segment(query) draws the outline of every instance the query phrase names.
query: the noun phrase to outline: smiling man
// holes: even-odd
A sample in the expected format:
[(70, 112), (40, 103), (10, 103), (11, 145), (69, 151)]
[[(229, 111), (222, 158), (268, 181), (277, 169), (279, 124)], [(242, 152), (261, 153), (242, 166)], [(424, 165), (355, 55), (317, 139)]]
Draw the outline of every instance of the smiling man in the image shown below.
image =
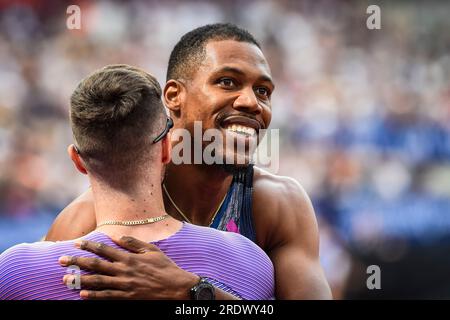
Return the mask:
[[(77, 169), (87, 175), (91, 184), (97, 224), (96, 229), (78, 240), (80, 249), (94, 249), (109, 256), (109, 261), (99, 259), (96, 266), (107, 274), (116, 273), (122, 259), (132, 263), (135, 256), (145, 265), (144, 272), (150, 275), (139, 278), (139, 282), (144, 283), (162, 271), (170, 273), (173, 278), (181, 278), (189, 289), (171, 297), (175, 299), (211, 299), (217, 298), (272, 299), (274, 291), (274, 275), (273, 266), (268, 256), (253, 242), (241, 235), (193, 225), (173, 219), (165, 212), (161, 185), (166, 163), (170, 162), (171, 146), (167, 134), (172, 124), (171, 118), (167, 118), (161, 99), (161, 89), (155, 78), (139, 69), (125, 65), (111, 65), (96, 71), (80, 82), (72, 95), (70, 118), (75, 144), (69, 145), (68, 152)], [(65, 275), (66, 269), (57, 264), (59, 256), (62, 264), (84, 263), (95, 257), (92, 253), (75, 248), (74, 241), (40, 242), (14, 246), (0, 255), (0, 299), (80, 299), (85, 294), (76, 283), (68, 288), (62, 284), (63, 276), (72, 285), (74, 276)], [(110, 289), (102, 292), (111, 298), (139, 298), (139, 292), (133, 291), (136, 287), (131, 279), (123, 279), (109, 277)], [(131, 242), (140, 246), (128, 246), (129, 253), (115, 246), (110, 237), (119, 238), (123, 236), (130, 236), (137, 238)], [(153, 298), (164, 298), (164, 291), (172, 285), (177, 289), (178, 282), (169, 283), (155, 291)], [(95, 283), (97, 276), (84, 273), (84, 280), (88, 279)], [(141, 272), (136, 264), (134, 272)]]
[[(194, 224), (242, 234), (253, 241), (269, 255), (275, 267), (276, 299), (331, 299), (331, 293), (319, 261), (319, 241), (318, 228), (312, 204), (302, 187), (293, 179), (270, 174), (252, 165), (247, 155), (244, 164), (169, 164), (163, 184), (165, 210), (174, 218)], [(272, 112), (271, 97), (274, 87), (269, 66), (258, 43), (250, 33), (230, 24), (212, 24), (195, 29), (183, 36), (171, 53), (164, 93), (164, 101), (174, 121), (174, 128), (187, 129), (193, 137), (195, 121), (201, 121), (203, 131), (214, 128), (229, 136), (249, 142), (256, 137), (259, 131), (269, 126)], [(109, 277), (126, 278), (136, 284), (131, 290), (137, 293), (134, 297), (150, 299), (156, 296), (168, 299), (179, 296), (191, 289), (185, 280), (193, 276), (188, 272), (171, 274), (170, 269), (160, 271), (156, 278), (145, 259), (134, 259), (132, 265), (124, 258), (114, 275), (96, 277), (96, 290), (87, 291), (86, 298), (106, 298), (103, 288), (116, 288)], [(59, 215), (47, 236), (47, 240), (61, 240), (77, 238), (95, 229), (97, 223), (90, 189), (73, 202)], [(224, 144), (221, 158), (237, 158), (239, 151)], [(77, 264), (84, 269), (102, 273), (94, 259), (83, 264)], [(91, 286), (90, 278), (81, 278), (82, 285)], [(126, 297), (129, 292), (124, 292), (117, 297)], [(153, 279), (151, 281), (138, 281), (143, 278)], [(108, 257), (92, 248), (93, 252)], [(117, 244), (127, 247), (126, 243)], [(204, 141), (203, 148), (208, 144)]]

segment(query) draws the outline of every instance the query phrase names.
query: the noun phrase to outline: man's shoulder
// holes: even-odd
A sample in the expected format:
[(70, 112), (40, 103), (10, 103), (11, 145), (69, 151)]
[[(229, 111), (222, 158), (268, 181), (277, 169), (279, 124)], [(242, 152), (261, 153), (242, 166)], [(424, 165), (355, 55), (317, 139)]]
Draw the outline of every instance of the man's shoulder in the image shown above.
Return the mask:
[(203, 253), (210, 252), (208, 253), (214, 252), (218, 255), (219, 251), (222, 255), (227, 255), (238, 252), (244, 256), (249, 254), (262, 256), (260, 257), (265, 260), (266, 253), (257, 245), (253, 241), (238, 233), (219, 230), (213, 228), (191, 224), (186, 224), (188, 230), (192, 235), (192, 241), (196, 241), (196, 248), (200, 248)]
[(0, 256), (0, 264), (4, 263), (4, 262), (9, 260), (18, 256), (26, 255), (32, 253), (41, 251), (44, 248), (46, 248), (54, 244), (54, 242), (44, 241), (40, 241), (42, 242), (28, 243), (21, 243), (9, 248), (3, 252)]
[(316, 221), (314, 210), (310, 199), (307, 193), (298, 181), (289, 177), (276, 175), (255, 167), (254, 175), (253, 210), (253, 215), (257, 231), (257, 235), (267, 251), (277, 246), (281, 243), (284, 243), (297, 234), (301, 234), (303, 227), (309, 225), (308, 221)]
[(282, 176), (271, 173), (263, 169), (254, 166), (254, 171), (253, 184), (255, 191), (266, 195), (275, 194), (296, 194), (300, 196), (306, 196), (306, 192), (298, 181), (293, 178), (286, 176)]
[(307, 193), (298, 181), (290, 177), (276, 175), (255, 167), (253, 184), (254, 190), (253, 196), (254, 198), (253, 206), (257, 208), (260, 211), (267, 211), (274, 215), (280, 216), (281, 215), (298, 212), (298, 210), (288, 210), (289, 208), (306, 209), (311, 209), (311, 202)]
[[(224, 231), (209, 227), (186, 223), (187, 229), (193, 234), (195, 234), (195, 237), (202, 241), (202, 242), (209, 243), (212, 241), (220, 245), (228, 246), (232, 242), (237, 242), (257, 247), (251, 240), (240, 234), (233, 232)], [(198, 236), (202, 236), (199, 239)]]
[[(58, 257), (63, 254), (77, 254), (84, 253), (84, 251), (79, 251), (74, 245), (74, 240), (68, 240), (64, 241), (42, 241), (31, 243), (24, 243), (18, 244), (4, 251), (0, 256), (0, 268), (11, 263), (19, 263), (32, 269), (34, 265), (44, 264), (49, 261), (53, 262), (57, 262), (53, 257)], [(94, 232), (83, 237), (91, 239), (94, 235)]]
[(24, 243), (18, 244), (4, 251), (0, 256), (0, 270), (10, 264), (14, 264), (19, 263), (27, 267), (32, 268), (33, 260), (39, 257), (43, 255), (41, 254), (52, 252), (57, 248), (63, 246), (67, 242), (62, 242), (40, 241), (41, 242), (28, 243)]
[(46, 247), (51, 246), (51, 243), (47, 242), (39, 242), (35, 243), (22, 243), (9, 248), (0, 255), (0, 299), (14, 299), (19, 292), (25, 289), (29, 279), (34, 279), (34, 274), (40, 270), (45, 270), (43, 264), (42, 256), (40, 255)]
[(220, 283), (225, 283), (236, 290), (243, 297), (247, 299), (254, 299), (255, 295), (255, 288), (260, 291), (259, 296), (268, 299), (273, 296), (274, 280), (274, 269), (273, 264), (268, 255), (257, 245), (254, 242), (238, 233), (218, 230), (212, 228), (188, 224), (187, 231), (196, 234), (196, 239), (191, 240), (189, 247), (183, 246), (176, 250), (184, 250), (197, 261), (201, 261), (201, 264), (195, 264), (189, 263), (195, 267), (190, 271), (212, 279), (217, 279)]
[[(62, 282), (62, 277), (68, 272), (68, 268), (62, 266), (58, 263), (58, 259), (63, 255), (94, 256), (92, 253), (80, 250), (74, 246), (74, 241), (60, 241), (56, 242), (44, 241), (32, 243), (24, 243), (16, 245), (3, 252), (0, 256), (0, 300), (7, 299), (5, 300), (54, 299), (79, 299), (78, 293), (65, 287)], [(96, 237), (100, 238), (101, 234)]]

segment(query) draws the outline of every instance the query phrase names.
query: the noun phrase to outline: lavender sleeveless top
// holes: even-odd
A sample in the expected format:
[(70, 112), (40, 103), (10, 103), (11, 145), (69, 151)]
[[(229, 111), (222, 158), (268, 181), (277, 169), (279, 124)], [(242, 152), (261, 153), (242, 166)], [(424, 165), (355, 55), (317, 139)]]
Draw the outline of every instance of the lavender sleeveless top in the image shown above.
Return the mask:
[[(181, 268), (185, 270), (206, 278), (217, 287), (238, 297), (244, 299), (256, 300), (261, 299), (266, 300), (274, 298), (274, 270), (272, 262), (262, 249), (243, 236), (236, 233), (220, 231), (210, 228), (183, 223), (182, 228), (170, 237), (153, 243), (157, 246)], [(0, 255), (0, 300), (9, 299), (50, 299), (54, 300), (79, 299), (79, 290), (68, 288), (62, 281), (63, 276), (68, 273), (68, 269), (59, 265), (58, 258), (63, 255), (94, 257), (94, 254), (75, 248), (73, 241), (64, 241), (60, 242), (40, 242), (29, 244), (19, 244), (7, 250)], [(102, 243), (122, 250), (106, 234), (95, 231), (82, 238), (89, 240)], [(87, 273), (81, 270), (81, 274)]]

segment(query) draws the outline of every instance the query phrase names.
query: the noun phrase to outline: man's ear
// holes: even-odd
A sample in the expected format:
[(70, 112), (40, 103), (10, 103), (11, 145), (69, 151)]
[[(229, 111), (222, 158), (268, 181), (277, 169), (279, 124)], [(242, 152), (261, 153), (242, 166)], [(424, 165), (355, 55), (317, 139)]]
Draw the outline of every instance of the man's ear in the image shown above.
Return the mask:
[(84, 174), (87, 174), (87, 171), (79, 154), (76, 149), (76, 147), (72, 144), (70, 145), (69, 145), (67, 150), (70, 157), (78, 171)]
[(171, 160), (171, 154), (172, 150), (171, 141), (171, 133), (169, 132), (162, 140), (162, 160), (163, 164), (168, 164)]
[(172, 79), (165, 84), (164, 90), (164, 102), (166, 106), (170, 111), (175, 113), (179, 113), (181, 105), (185, 98), (185, 88), (183, 84), (179, 81)]

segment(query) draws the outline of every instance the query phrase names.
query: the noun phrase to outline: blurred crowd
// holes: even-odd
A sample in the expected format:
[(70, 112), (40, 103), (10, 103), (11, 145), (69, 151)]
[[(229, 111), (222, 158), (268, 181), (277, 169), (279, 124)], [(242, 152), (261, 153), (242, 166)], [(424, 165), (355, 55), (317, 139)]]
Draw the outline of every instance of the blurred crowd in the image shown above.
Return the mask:
[[(420, 250), (438, 252), (427, 260), (430, 266), (450, 266), (450, 259), (438, 253), (450, 249), (450, 19), (450, 2), (379, 2), (381, 10), (381, 30), (369, 30), (366, 25), (368, 3), (364, 1), (179, 1), (45, 1), (24, 0), (0, 2), (0, 251), (19, 242), (39, 240), (61, 209), (88, 187), (88, 181), (74, 169), (66, 153), (66, 147), (72, 141), (68, 117), (69, 97), (79, 80), (95, 69), (110, 63), (125, 63), (139, 66), (153, 74), (164, 84), (169, 52), (183, 34), (200, 25), (217, 22), (233, 22), (249, 30), (261, 42), (275, 80), (272, 128), (279, 128), (281, 137), (279, 174), (296, 178), (312, 198), (321, 228), (321, 254), (326, 273), (337, 298), (361, 297), (353, 275), (366, 277), (364, 266), (375, 262), (384, 266), (386, 277), (409, 279), (419, 275), (398, 269), (420, 252), (416, 267), (427, 257)], [(450, 297), (450, 279), (441, 278), (439, 293), (423, 285), (403, 295), (420, 296), (415, 290), (429, 297)], [(69, 30), (66, 26), (66, 7), (74, 2), (81, 7), (81, 30)], [(407, 284), (400, 283), (392, 288), (393, 295), (399, 294), (397, 289)]]

